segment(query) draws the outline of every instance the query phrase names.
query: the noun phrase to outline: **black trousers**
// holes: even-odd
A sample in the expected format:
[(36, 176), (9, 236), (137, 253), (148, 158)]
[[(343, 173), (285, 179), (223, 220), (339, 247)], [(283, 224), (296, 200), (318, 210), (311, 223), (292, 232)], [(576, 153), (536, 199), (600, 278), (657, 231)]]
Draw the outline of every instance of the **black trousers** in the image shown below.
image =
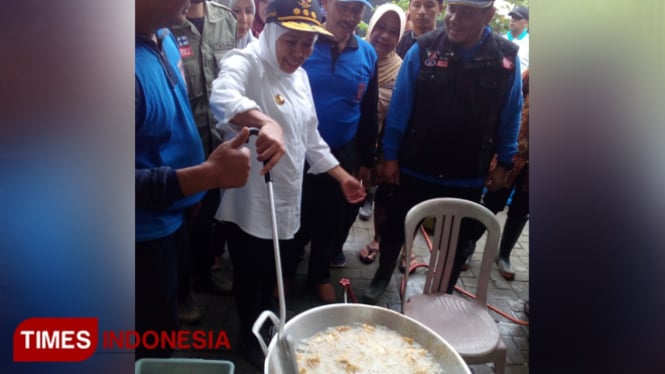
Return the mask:
[[(272, 239), (260, 239), (245, 232), (236, 224), (228, 222), (222, 222), (226, 234), (229, 252), (233, 268), (233, 293), (236, 309), (240, 323), (239, 328), (239, 339), (247, 341), (254, 341), (250, 328), (263, 310), (273, 310), (273, 293), (276, 283), (276, 276), (273, 243)], [(279, 240), (281, 253), (293, 253), (293, 240)]]
[[(147, 331), (165, 331), (169, 332), (178, 330), (178, 317), (177, 313), (178, 299), (177, 294), (178, 286), (177, 261), (178, 253), (186, 250), (186, 240), (185, 231), (183, 226), (171, 235), (162, 238), (144, 242), (135, 242), (135, 330), (141, 334)], [(173, 351), (167, 347), (163, 349), (147, 350), (140, 346), (135, 350), (135, 360), (145, 357), (170, 357)]]
[(214, 216), (219, 205), (220, 199), (220, 193), (218, 189), (210, 190), (204, 195), (199, 208), (195, 211), (191, 208), (187, 210), (185, 218), (185, 229), (187, 237), (186, 250), (180, 252), (178, 258), (178, 296), (182, 300), (189, 295), (189, 281), (192, 276), (198, 277), (202, 279), (210, 276), (210, 269), (213, 263), (214, 255), (213, 237), (215, 220)]
[(396, 190), (397, 186), (393, 184), (384, 183), (380, 183), (377, 188), (375, 195), (375, 204), (382, 206), (386, 206), (392, 198)]
[[(296, 236), (296, 243), (302, 249), (307, 243), (311, 242), (308, 272), (308, 281), (313, 284), (322, 284), (330, 281), (330, 263), (335, 252), (341, 249), (355, 220), (362, 203), (356, 204), (349, 204), (345, 199), (339, 184), (336, 180), (327, 174), (305, 174), (304, 178), (300, 229)], [(349, 174), (354, 174), (358, 171), (360, 163), (356, 143), (353, 141), (345, 146), (332, 151), (342, 166)]]
[[(404, 221), (409, 210), (418, 203), (429, 199), (441, 197), (454, 197), (479, 202), (482, 194), (482, 188), (469, 188), (449, 187), (427, 182), (402, 173), (400, 177), (400, 183), (388, 205), (387, 220), (382, 229), (381, 233), (379, 265), (375, 276), (389, 277), (394, 270), (401, 248), (405, 241), (404, 230)], [(465, 252), (468, 247), (466, 243), (470, 240), (480, 224), (476, 221), (465, 219), (462, 223), (458, 240), (458, 245), (448, 292), (451, 293), (456, 283), (464, 263), (469, 254)]]
[(191, 271), (193, 275), (203, 276), (209, 274), (210, 268), (218, 248), (214, 244), (221, 240), (213, 237), (221, 235), (219, 230), (214, 230), (217, 222), (214, 217), (220, 202), (220, 189), (208, 190), (202, 201), (200, 211), (191, 221), (189, 228), (190, 232), (189, 241), (192, 262)]

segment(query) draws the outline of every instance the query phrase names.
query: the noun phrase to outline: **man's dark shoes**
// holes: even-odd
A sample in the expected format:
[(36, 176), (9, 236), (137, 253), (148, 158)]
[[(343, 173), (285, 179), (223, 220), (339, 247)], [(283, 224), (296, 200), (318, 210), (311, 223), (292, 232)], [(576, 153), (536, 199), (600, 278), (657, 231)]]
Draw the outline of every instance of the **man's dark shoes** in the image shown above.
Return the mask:
[(369, 286), (365, 291), (362, 297), (362, 301), (363, 303), (375, 305), (380, 297), (386, 289), (391, 279), (391, 274), (381, 274), (377, 271)]
[(344, 268), (346, 265), (346, 258), (344, 254), (343, 250), (338, 250), (333, 256), (333, 258), (330, 264), (331, 268)]

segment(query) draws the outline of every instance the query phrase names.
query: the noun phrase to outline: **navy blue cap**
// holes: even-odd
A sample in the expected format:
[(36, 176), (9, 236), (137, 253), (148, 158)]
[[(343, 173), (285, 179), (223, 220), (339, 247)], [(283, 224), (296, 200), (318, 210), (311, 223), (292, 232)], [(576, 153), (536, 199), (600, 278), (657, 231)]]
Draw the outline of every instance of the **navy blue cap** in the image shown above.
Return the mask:
[(507, 14), (510, 16), (515, 16), (516, 18), (523, 19), (529, 19), (529, 10), (527, 7), (523, 6), (517, 6)]
[(287, 29), (299, 31), (313, 32), (333, 37), (333, 35), (322, 26), (320, 18), (323, 14), (317, 0), (271, 0), (267, 7), (266, 16), (266, 23), (276, 23)]

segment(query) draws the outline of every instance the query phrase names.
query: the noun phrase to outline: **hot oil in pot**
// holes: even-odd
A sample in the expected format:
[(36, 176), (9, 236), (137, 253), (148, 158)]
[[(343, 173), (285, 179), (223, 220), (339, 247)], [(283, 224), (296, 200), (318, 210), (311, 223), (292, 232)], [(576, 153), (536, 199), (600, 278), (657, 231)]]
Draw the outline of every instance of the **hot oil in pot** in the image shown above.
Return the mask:
[(445, 372), (439, 363), (435, 361), (431, 354), (414, 340), (384, 326), (377, 326), (359, 323), (355, 324), (330, 327), (300, 342), (296, 348), (296, 355), (298, 364), (299, 374), (318, 374), (343, 373), (366, 374), (404, 373), (423, 374), (441, 374)]

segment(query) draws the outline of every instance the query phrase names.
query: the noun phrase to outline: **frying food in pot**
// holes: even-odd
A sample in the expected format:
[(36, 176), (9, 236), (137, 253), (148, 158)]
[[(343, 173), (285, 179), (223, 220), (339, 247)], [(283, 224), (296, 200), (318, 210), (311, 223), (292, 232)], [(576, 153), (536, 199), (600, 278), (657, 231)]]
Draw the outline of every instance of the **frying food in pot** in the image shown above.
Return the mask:
[(445, 372), (428, 351), (412, 339), (384, 326), (377, 326), (364, 324), (358, 324), (337, 326), (328, 328), (307, 339), (303, 339), (296, 347), (296, 355), (299, 374), (324, 374), (337, 373), (370, 374), (400, 373), (409, 374), (440, 374)]

